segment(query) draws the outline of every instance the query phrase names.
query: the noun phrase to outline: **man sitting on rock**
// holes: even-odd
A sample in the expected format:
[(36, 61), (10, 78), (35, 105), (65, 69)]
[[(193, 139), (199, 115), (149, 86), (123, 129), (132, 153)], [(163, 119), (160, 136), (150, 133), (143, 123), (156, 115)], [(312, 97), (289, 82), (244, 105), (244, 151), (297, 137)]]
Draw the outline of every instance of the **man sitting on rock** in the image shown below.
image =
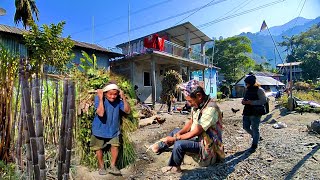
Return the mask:
[(191, 118), (182, 129), (175, 129), (166, 137), (152, 147), (153, 152), (160, 153), (172, 145), (174, 145), (170, 159), (167, 167), (162, 168), (162, 172), (170, 172), (174, 173), (181, 172), (181, 167), (186, 152), (192, 153), (200, 155), (200, 166), (206, 166), (215, 163), (218, 157), (221, 161), (225, 156), (222, 141), (222, 117), (220, 109), (214, 101), (207, 95), (205, 93), (203, 89), (196, 80), (192, 80), (179, 86), (183, 91), (185, 98), (193, 108), (191, 114)]

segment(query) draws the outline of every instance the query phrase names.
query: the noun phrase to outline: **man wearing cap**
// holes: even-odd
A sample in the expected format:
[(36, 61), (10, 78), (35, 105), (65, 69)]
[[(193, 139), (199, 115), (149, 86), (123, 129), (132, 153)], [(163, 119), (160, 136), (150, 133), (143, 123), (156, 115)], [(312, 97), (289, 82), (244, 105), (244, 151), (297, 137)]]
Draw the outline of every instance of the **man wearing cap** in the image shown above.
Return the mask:
[(111, 166), (108, 172), (115, 175), (119, 175), (122, 173), (116, 168), (116, 163), (118, 155), (120, 143), (119, 141), (120, 129), (120, 116), (121, 112), (128, 114), (130, 113), (130, 107), (123, 92), (115, 83), (110, 83), (102, 89), (97, 89), (97, 94), (95, 98), (95, 103), (96, 113), (92, 125), (92, 133), (90, 145), (91, 149), (96, 152), (97, 160), (98, 158), (99, 174), (102, 175), (108, 174), (104, 167), (103, 154), (103, 149), (107, 147), (107, 145), (111, 145), (110, 152), (111, 150)]
[(258, 147), (258, 143), (260, 136), (259, 130), (259, 126), (262, 114), (259, 114), (259, 113), (255, 107), (264, 105), (267, 101), (267, 99), (264, 91), (256, 81), (256, 77), (253, 73), (249, 73), (249, 74), (245, 79), (246, 86), (247, 90), (246, 89), (245, 95), (242, 101), (243, 106), (244, 104), (243, 117), (243, 129), (247, 131), (252, 137), (253, 139), (251, 149), (250, 147), (249, 152), (254, 153), (257, 147)]
[(174, 173), (181, 172), (181, 165), (186, 152), (193, 153), (199, 156), (201, 161), (200, 165), (207, 166), (215, 162), (218, 157), (223, 159), (224, 155), (222, 141), (222, 114), (216, 103), (207, 95), (205, 93), (203, 89), (196, 80), (192, 80), (179, 86), (182, 90), (187, 101), (193, 108), (191, 112), (192, 115), (190, 120), (185, 125), (182, 129), (174, 129), (167, 137), (163, 138), (160, 142), (153, 145), (152, 148), (153, 152), (157, 153), (161, 153), (170, 146), (174, 145), (170, 159), (167, 167), (162, 168), (162, 171), (166, 173)]

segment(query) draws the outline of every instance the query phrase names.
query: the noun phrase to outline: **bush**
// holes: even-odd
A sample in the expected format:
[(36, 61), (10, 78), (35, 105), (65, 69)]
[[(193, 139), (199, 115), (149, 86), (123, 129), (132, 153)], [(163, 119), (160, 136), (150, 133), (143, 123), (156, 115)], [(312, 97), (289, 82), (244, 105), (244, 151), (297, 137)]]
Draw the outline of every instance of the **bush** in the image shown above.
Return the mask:
[(217, 92), (217, 99), (222, 99), (222, 94), (223, 96), (222, 92)]
[(7, 164), (6, 164), (2, 161), (0, 159), (0, 179), (7, 180), (12, 180), (19, 179), (17, 175), (15, 173), (15, 165), (11, 163)]
[(295, 89), (299, 91), (300, 90), (301, 90), (305, 91), (310, 90), (311, 87), (309, 83), (303, 82), (296, 82), (294, 85)]

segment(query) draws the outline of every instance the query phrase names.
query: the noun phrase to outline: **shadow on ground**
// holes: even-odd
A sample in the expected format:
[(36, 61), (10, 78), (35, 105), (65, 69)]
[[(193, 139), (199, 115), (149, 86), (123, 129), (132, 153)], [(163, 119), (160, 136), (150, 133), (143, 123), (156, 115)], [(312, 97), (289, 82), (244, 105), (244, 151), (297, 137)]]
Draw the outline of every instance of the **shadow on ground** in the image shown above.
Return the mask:
[(225, 159), (223, 163), (218, 163), (212, 166), (206, 167), (201, 167), (191, 170), (184, 170), (182, 173), (181, 180), (202, 179), (224, 179), (228, 177), (228, 175), (234, 172), (236, 165), (241, 162), (248, 158), (251, 154), (246, 150), (244, 151), (238, 152), (234, 154), (229, 156)]
[(305, 162), (317, 152), (320, 148), (320, 144), (317, 144), (317, 145), (313, 147), (311, 151), (302, 158), (292, 169), (285, 178), (285, 180), (289, 180), (293, 178), (297, 171), (302, 167)]

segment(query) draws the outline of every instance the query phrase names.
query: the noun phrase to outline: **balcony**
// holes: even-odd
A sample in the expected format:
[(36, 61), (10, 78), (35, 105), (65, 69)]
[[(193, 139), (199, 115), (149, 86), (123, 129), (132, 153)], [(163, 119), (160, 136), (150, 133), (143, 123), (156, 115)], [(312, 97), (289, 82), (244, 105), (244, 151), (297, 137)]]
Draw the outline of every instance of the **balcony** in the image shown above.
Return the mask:
[(123, 54), (127, 57), (131, 57), (139, 55), (145, 54), (150, 50), (167, 54), (178, 58), (182, 58), (185, 60), (196, 63), (205, 65), (209, 65), (209, 57), (205, 56), (202, 56), (201, 53), (196, 51), (192, 49), (189, 49), (180, 45), (174, 43), (170, 41), (164, 40), (164, 46), (163, 50), (155, 49), (146, 49), (143, 44), (143, 41), (139, 41), (130, 45), (130, 52), (128, 52), (128, 44), (124, 47), (120, 47), (121, 51), (122, 49), (122, 54)]

